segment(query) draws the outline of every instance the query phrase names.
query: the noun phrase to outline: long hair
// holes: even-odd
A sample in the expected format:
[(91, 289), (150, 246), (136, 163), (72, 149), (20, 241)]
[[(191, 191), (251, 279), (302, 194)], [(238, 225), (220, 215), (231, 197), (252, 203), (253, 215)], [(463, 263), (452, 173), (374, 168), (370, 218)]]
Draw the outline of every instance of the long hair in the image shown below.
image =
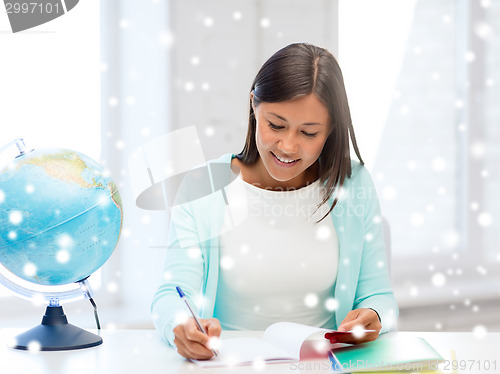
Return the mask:
[[(330, 133), (326, 141), (319, 158), (319, 176), (321, 183), (325, 184), (326, 192), (318, 207), (326, 203), (332, 196), (337, 188), (342, 187), (346, 177), (351, 177), (351, 168), (349, 136), (360, 163), (364, 164), (359, 152), (353, 128), (345, 87), (341, 70), (334, 56), (327, 50), (314, 45), (303, 43), (295, 43), (287, 46), (278, 51), (265, 62), (257, 74), (252, 84), (253, 102), (256, 107), (262, 102), (272, 103), (292, 100), (314, 93), (328, 110), (330, 122)], [(248, 165), (254, 164), (260, 158), (256, 144), (256, 118), (250, 101), (248, 129), (244, 148), (237, 156), (239, 160)], [(323, 220), (333, 209), (337, 203), (339, 196), (335, 196), (333, 203), (328, 213), (319, 220)]]

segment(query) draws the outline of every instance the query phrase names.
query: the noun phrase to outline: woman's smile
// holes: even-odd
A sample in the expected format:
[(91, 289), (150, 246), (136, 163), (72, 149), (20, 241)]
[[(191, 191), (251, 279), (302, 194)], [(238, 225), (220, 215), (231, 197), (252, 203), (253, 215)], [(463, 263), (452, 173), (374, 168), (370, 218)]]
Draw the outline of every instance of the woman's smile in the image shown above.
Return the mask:
[(281, 157), (277, 155), (271, 151), (271, 153), (274, 157), (276, 164), (282, 167), (288, 168), (293, 166), (297, 164), (300, 160), (300, 158), (298, 159), (292, 159), (284, 157)]

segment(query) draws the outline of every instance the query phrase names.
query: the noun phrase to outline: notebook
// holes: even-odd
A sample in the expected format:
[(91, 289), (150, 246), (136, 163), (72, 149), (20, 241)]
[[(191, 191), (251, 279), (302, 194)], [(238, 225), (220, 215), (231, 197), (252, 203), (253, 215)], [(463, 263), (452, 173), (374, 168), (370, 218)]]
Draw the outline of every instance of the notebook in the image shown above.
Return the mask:
[(334, 372), (343, 373), (365, 372), (388, 371), (402, 371), (413, 372), (433, 370), (439, 370), (438, 365), (444, 361), (443, 357), (421, 337), (394, 336), (381, 337), (374, 341), (342, 348), (334, 349), (329, 353), (331, 363)]
[[(216, 367), (246, 365), (252, 365), (257, 362), (270, 363), (279, 363), (296, 362), (300, 360), (323, 359), (328, 359), (330, 350), (350, 346), (342, 343), (331, 344), (324, 337), (325, 333), (346, 334), (360, 333), (358, 331), (338, 332), (327, 329), (320, 328), (289, 322), (279, 322), (269, 326), (265, 331), (262, 339), (254, 338), (243, 338), (223, 339), (219, 348), (219, 355), (208, 360), (190, 360), (202, 367)], [(367, 332), (372, 330), (364, 330)]]

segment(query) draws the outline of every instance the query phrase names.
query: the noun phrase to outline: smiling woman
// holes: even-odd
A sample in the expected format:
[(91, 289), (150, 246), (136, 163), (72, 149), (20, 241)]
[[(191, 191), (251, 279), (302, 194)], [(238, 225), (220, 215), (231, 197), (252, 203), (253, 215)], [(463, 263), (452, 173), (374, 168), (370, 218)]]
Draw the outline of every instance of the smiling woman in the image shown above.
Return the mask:
[[(186, 358), (206, 359), (212, 356), (210, 340), (220, 335), (221, 329), (246, 330), (263, 330), (272, 323), (286, 321), (345, 331), (358, 327), (372, 331), (344, 342), (353, 343), (371, 341), (394, 326), (398, 311), (390, 284), (379, 206), (370, 175), (364, 167), (356, 143), (341, 71), (334, 56), (325, 49), (309, 44), (290, 44), (274, 54), (260, 69), (251, 87), (249, 121), (245, 144), (242, 153), (225, 155), (208, 163), (211, 180), (203, 181), (196, 172), (186, 177), (179, 193), (181, 204), (173, 206), (164, 273), (170, 275), (160, 286), (154, 298), (152, 308), (154, 323), (167, 342), (176, 346), (179, 353)], [(193, 319), (182, 318), (185, 309), (176, 296), (175, 286), (181, 286), (187, 298), (196, 303), (206, 335), (199, 331)], [(196, 192), (205, 182), (211, 186), (222, 186), (223, 194), (216, 192), (203, 198)], [(349, 137), (360, 161), (350, 160)]]
[(237, 159), (232, 161), (242, 169), (243, 179), (252, 183), (274, 188), (300, 188), (315, 181), (318, 176), (318, 159), (331, 129), (328, 112), (324, 104), (313, 94), (289, 101), (273, 103), (263, 102), (257, 108), (253, 103), (254, 94), (252, 91), (252, 109), (256, 115), (256, 146), (260, 156), (254, 164), (248, 167)]

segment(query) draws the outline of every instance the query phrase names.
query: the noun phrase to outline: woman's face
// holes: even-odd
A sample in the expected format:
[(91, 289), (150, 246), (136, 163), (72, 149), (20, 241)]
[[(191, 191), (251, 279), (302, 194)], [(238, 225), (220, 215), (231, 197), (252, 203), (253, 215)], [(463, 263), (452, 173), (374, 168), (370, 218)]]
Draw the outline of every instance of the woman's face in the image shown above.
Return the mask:
[(308, 182), (306, 172), (309, 167), (315, 163), (320, 155), (329, 133), (329, 115), (326, 107), (313, 93), (298, 99), (283, 102), (273, 103), (262, 102), (258, 106), (253, 108), (256, 119), (256, 144), (260, 157), (259, 161), (272, 179), (266, 178), (269, 184), (276, 180), (273, 187), (302, 187)]

